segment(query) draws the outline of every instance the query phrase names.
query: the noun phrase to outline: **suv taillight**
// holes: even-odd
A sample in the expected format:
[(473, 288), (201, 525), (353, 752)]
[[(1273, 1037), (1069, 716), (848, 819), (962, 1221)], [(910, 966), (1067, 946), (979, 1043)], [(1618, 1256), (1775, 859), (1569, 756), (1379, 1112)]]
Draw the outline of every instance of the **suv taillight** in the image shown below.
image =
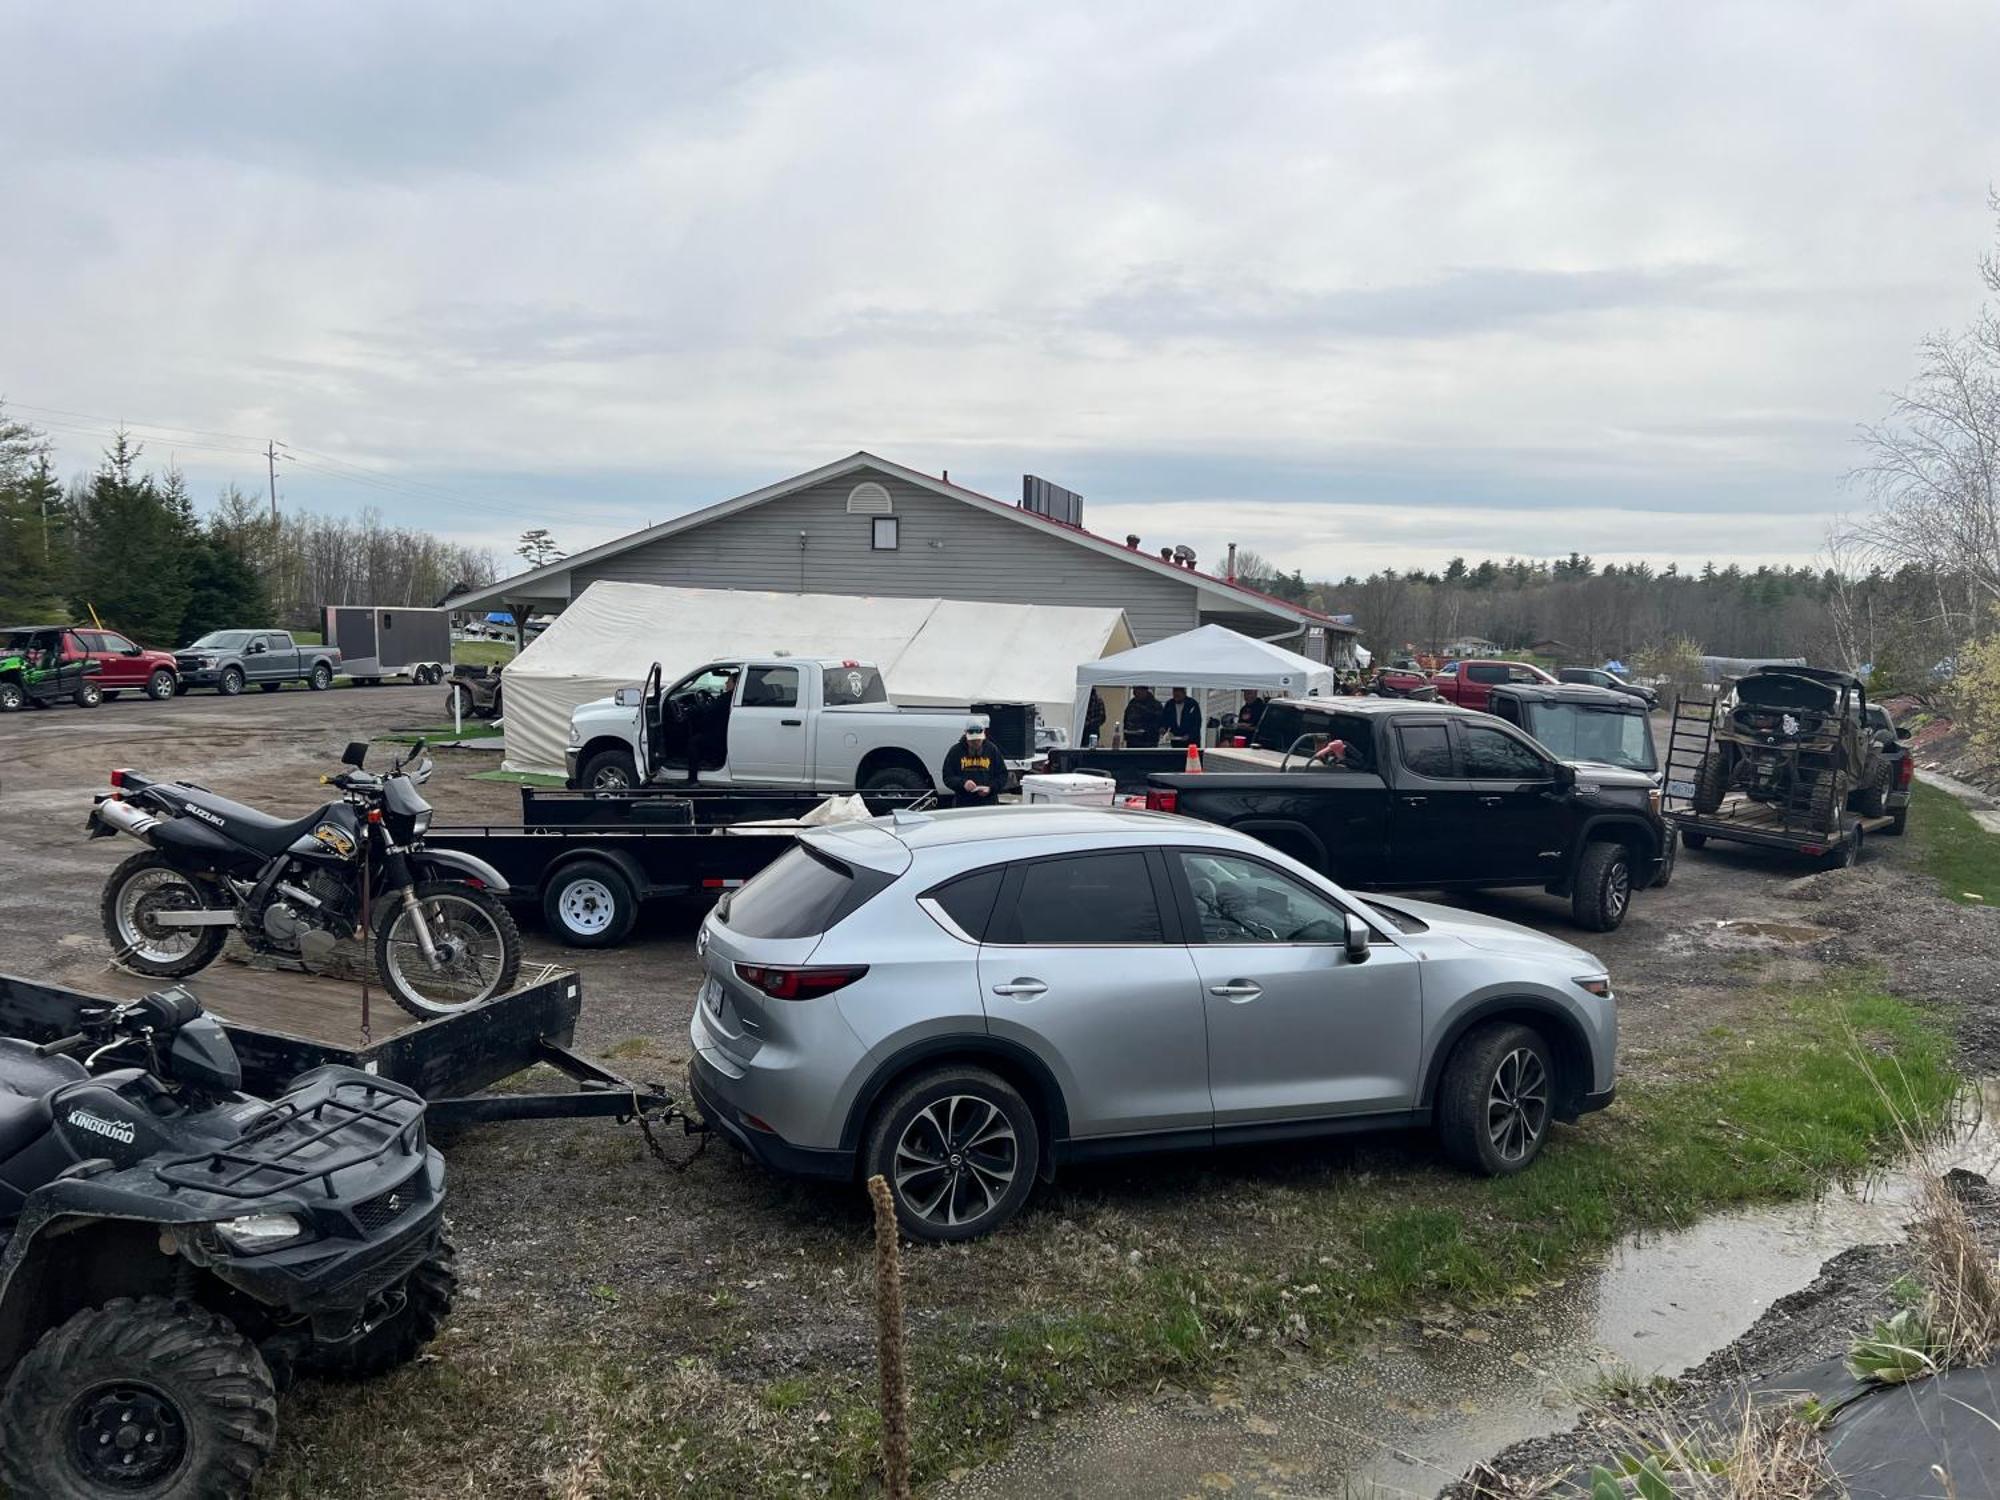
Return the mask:
[(734, 965), (737, 976), (771, 998), (786, 1000), (806, 1000), (837, 991), (855, 982), (868, 972), (868, 966), (779, 967), (738, 963)]
[(1177, 813), (1178, 793), (1176, 789), (1165, 789), (1149, 788), (1146, 794), (1145, 804), (1147, 810), (1173, 813)]

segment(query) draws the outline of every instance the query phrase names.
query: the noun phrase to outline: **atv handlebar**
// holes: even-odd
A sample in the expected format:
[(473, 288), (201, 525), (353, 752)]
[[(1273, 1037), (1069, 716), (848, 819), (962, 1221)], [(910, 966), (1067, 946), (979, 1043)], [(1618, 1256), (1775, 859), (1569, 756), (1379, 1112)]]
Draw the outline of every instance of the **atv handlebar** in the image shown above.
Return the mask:
[(33, 1047), (34, 1056), (41, 1057), (64, 1055), (81, 1050), (85, 1047), (91, 1045), (94, 1039), (84, 1032)]

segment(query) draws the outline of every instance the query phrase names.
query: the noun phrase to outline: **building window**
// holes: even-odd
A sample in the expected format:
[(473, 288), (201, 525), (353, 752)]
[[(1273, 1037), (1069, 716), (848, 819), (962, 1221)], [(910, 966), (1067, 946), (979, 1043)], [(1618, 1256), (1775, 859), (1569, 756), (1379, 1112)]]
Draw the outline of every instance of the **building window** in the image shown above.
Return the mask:
[(891, 516), (873, 518), (872, 525), (872, 550), (897, 550), (899, 545), (898, 528), (898, 518)]

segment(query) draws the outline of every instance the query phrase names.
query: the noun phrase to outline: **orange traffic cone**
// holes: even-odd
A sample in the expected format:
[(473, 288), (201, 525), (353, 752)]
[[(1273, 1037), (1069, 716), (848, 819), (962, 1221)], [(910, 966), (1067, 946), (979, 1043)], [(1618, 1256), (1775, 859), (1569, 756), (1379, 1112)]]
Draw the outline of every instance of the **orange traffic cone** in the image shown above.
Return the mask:
[(1187, 748), (1187, 753), (1184, 768), (1184, 773), (1202, 773), (1203, 769), (1198, 743), (1190, 742)]

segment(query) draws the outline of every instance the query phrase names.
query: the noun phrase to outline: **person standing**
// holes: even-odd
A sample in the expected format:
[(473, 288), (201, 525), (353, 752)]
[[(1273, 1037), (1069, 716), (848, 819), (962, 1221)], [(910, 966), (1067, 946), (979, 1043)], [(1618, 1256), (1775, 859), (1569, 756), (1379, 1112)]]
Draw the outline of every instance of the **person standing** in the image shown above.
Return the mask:
[(943, 760), (940, 777), (947, 805), (961, 807), (988, 805), (995, 803), (1007, 784), (1007, 769), (1001, 752), (987, 737), (985, 720), (967, 720), (965, 731)]
[(1199, 744), (1202, 725), (1201, 705), (1189, 698), (1185, 687), (1177, 686), (1170, 689), (1170, 699), (1165, 705), (1165, 731), (1171, 743), (1178, 746)]
[(1086, 746), (1092, 745), (1100, 735), (1106, 718), (1106, 707), (1097, 689), (1091, 688), (1087, 702), (1083, 729), (1082, 744)]
[(1157, 747), (1163, 720), (1162, 704), (1154, 696), (1151, 687), (1139, 686), (1133, 688), (1122, 720), (1126, 747), (1143, 748)]

